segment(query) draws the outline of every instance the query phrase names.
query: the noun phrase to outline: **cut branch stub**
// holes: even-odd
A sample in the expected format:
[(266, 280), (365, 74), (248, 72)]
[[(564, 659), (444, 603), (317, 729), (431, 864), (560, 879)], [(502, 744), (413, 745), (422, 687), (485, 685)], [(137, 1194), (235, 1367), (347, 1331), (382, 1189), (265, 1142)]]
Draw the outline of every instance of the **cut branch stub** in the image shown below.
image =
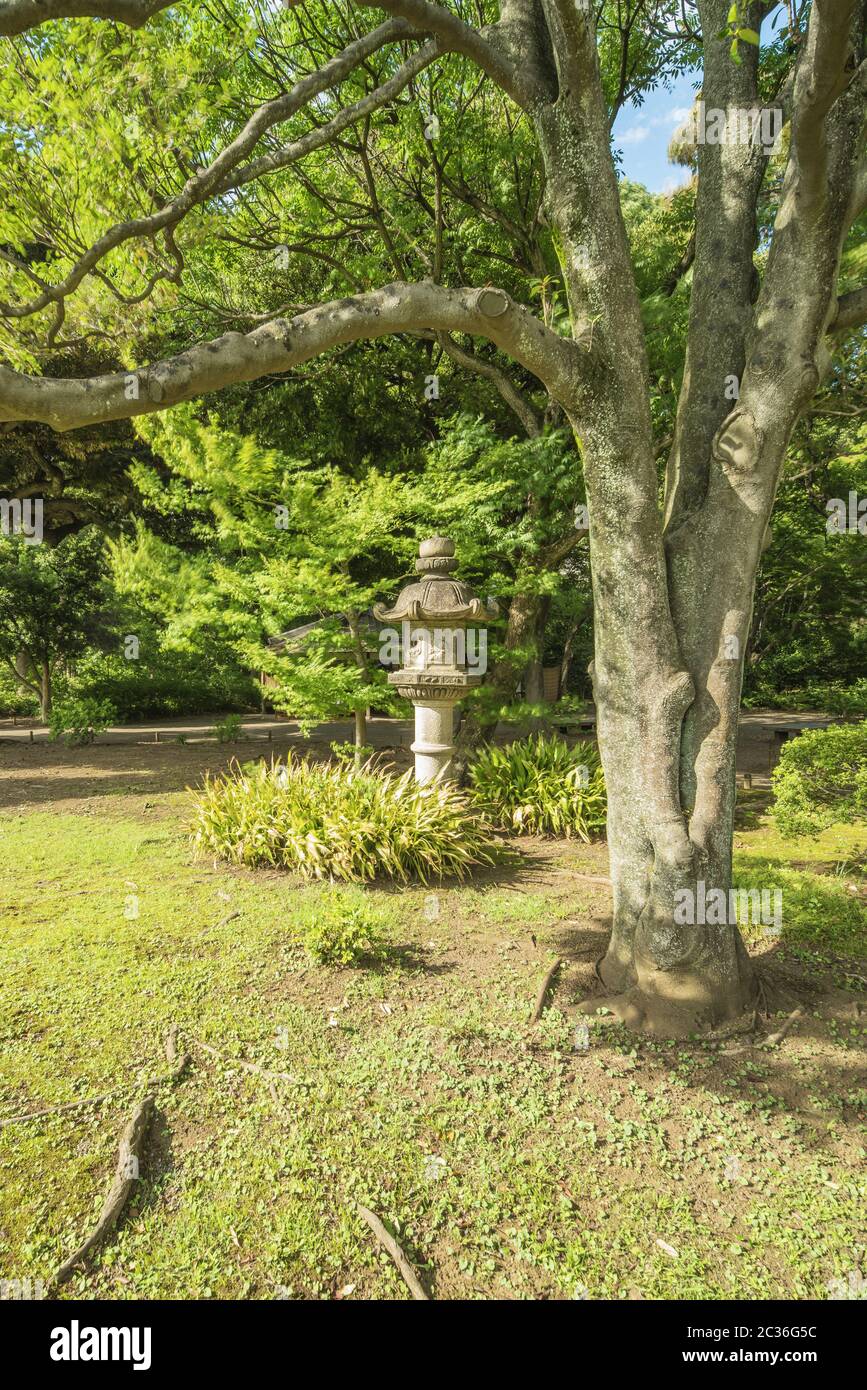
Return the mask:
[(475, 306), (478, 312), (488, 318), (500, 317), (508, 310), (510, 302), (509, 296), (503, 291), (497, 288), (485, 287), (477, 291), (475, 298)]

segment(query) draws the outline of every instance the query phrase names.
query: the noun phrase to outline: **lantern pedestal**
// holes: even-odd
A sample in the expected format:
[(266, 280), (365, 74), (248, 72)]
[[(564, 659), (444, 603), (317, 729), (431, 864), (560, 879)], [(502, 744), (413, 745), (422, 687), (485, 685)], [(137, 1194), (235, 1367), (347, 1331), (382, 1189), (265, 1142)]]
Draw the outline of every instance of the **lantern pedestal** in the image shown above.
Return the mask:
[(454, 753), (454, 711), (457, 700), (425, 704), (415, 703), (415, 738), (410, 747), (415, 756), (415, 778), (420, 783), (425, 783), (438, 777), (442, 780), (452, 780), (449, 774), (450, 767)]
[(468, 690), (481, 683), (481, 677), (458, 670), (425, 674), (416, 669), (404, 669), (388, 675), (389, 682), (397, 687), (402, 696), (412, 701), (415, 711), (415, 736), (411, 748), (415, 758), (415, 780), (423, 784), (434, 779), (453, 780), (450, 769), (454, 753), (454, 709)]

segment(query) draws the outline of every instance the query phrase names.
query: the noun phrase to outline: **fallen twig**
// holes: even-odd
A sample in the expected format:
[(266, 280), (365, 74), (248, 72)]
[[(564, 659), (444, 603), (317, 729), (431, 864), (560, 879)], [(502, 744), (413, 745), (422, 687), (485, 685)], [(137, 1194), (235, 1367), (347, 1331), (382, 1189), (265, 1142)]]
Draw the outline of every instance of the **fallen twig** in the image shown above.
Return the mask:
[(539, 1020), (545, 1005), (546, 997), (553, 981), (562, 964), (562, 960), (558, 958), (549, 969), (540, 987), (529, 1023), (533, 1027)]
[(236, 1066), (264, 1077), (270, 1080), (284, 1080), (297, 1084), (301, 1084), (301, 1079), (289, 1073), (270, 1070), (259, 1065), (239, 1058), (230, 1057), (198, 1039), (192, 1041), (205, 1052), (217, 1058), (227, 1066)]
[(360, 1204), (356, 1203), (356, 1209), (383, 1247), (390, 1255), (413, 1296), (417, 1301), (430, 1301), (429, 1296), (421, 1284), (415, 1271), (400, 1246), (381, 1221), (374, 1213)]
[(121, 1136), (115, 1175), (96, 1225), (82, 1245), (56, 1270), (51, 1283), (57, 1285), (65, 1283), (72, 1274), (75, 1268), (102, 1240), (114, 1228), (138, 1177), (142, 1146), (153, 1115), (154, 1105), (153, 1095), (148, 1094), (135, 1107)]
[(222, 918), (217, 922), (203, 929), (199, 934), (201, 936), (220, 929), (232, 921), (240, 917), (241, 915), (240, 911), (233, 911)]
[(101, 1095), (42, 1109), (37, 1111), (10, 1116), (0, 1119), (0, 1129), (8, 1125), (39, 1119), (47, 1116), (72, 1111), (90, 1106), (98, 1105), (119, 1094), (126, 1088), (120, 1088)]
[(768, 1036), (760, 1046), (766, 1049), (776, 1047), (786, 1036), (795, 1021), (803, 1016), (804, 1012), (803, 1007), (798, 1007), (792, 1012), (776, 1032)]

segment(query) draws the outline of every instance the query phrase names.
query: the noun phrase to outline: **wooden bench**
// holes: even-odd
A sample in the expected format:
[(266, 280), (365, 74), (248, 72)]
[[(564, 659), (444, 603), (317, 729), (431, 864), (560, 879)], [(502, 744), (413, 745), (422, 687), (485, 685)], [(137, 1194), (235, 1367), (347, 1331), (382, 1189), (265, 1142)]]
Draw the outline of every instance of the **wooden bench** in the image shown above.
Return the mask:
[(555, 715), (551, 716), (551, 720), (561, 734), (567, 734), (571, 731), (576, 731), (595, 734), (596, 726), (596, 716), (592, 713), (579, 716), (567, 716), (559, 717)]

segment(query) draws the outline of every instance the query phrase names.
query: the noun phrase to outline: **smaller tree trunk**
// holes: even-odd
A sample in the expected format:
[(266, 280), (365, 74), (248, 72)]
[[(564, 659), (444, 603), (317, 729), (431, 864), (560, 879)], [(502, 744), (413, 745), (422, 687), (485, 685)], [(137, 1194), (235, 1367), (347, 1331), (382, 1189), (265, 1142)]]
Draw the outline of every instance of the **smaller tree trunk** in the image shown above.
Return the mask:
[(15, 669), (20, 679), (17, 688), (17, 695), (22, 696), (32, 693), (32, 689), (27, 683), (29, 677), (32, 669), (29, 655), (25, 650), (21, 650), (16, 654), (15, 661)]
[(366, 744), (366, 710), (358, 707), (354, 712), (354, 741), (355, 745), (354, 764), (356, 768), (362, 766), (363, 756), (363, 750)]
[(50, 717), (52, 708), (52, 695), (50, 663), (43, 660), (41, 670), (41, 689), (40, 700), (42, 721), (47, 723)]

